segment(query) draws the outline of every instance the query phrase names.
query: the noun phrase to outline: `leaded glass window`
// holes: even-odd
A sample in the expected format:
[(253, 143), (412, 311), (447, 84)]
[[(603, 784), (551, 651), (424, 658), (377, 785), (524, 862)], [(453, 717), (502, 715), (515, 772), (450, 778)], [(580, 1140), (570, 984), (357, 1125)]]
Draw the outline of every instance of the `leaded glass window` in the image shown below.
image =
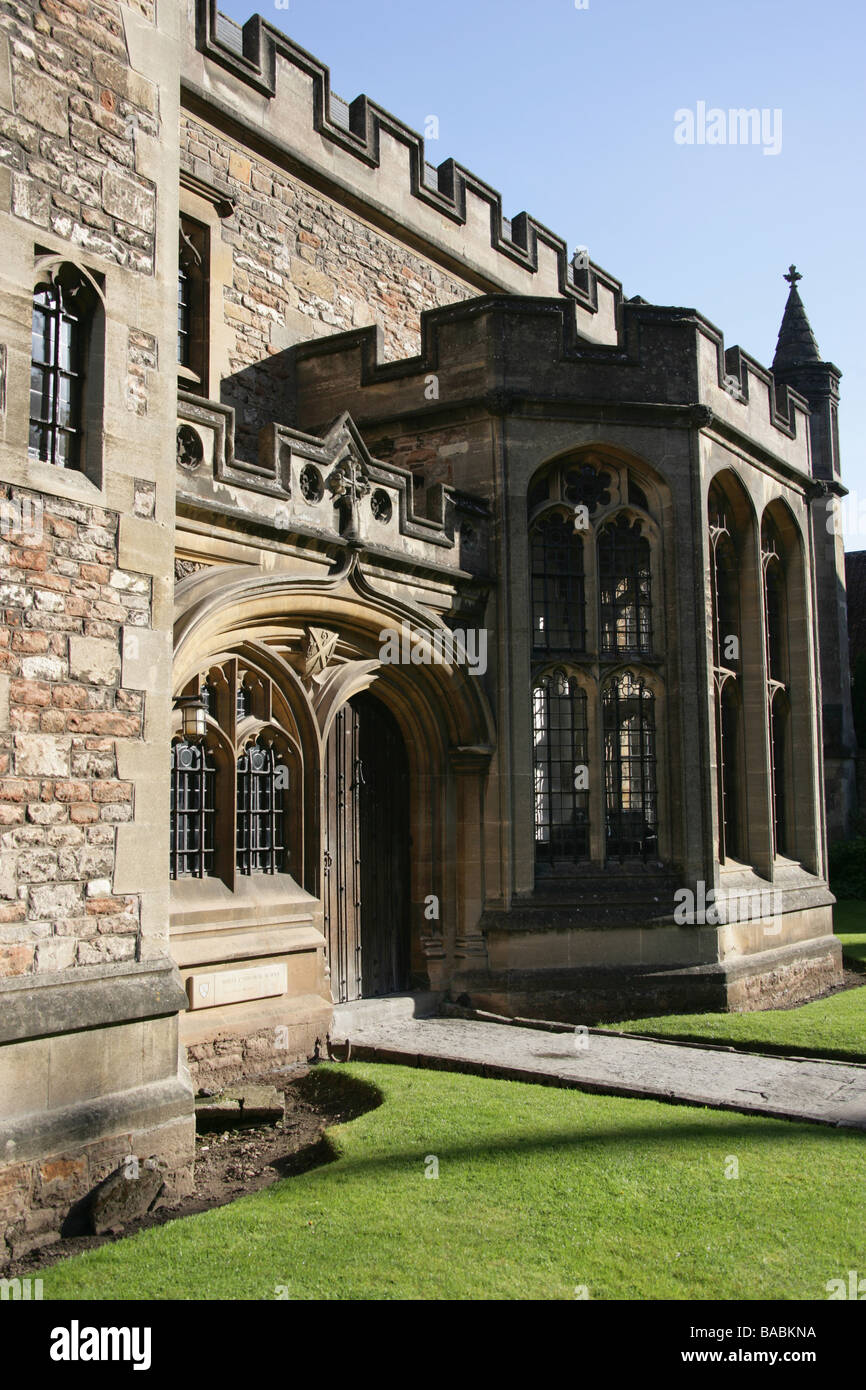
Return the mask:
[(598, 559), (600, 606), (601, 649), (603, 653), (648, 653), (651, 648), (651, 571), (650, 546), (639, 521), (630, 522), (625, 515), (621, 515), (603, 530), (598, 540)]
[(282, 872), (285, 850), (284, 827), (284, 790), (287, 780), (286, 766), (277, 759), (273, 744), (259, 740), (246, 748), (237, 762), (237, 869), (242, 874)]
[(170, 842), (171, 855), (170, 870), (172, 879), (187, 877), (208, 877), (213, 871), (215, 807), (215, 768), (205, 740), (195, 743), (179, 740), (171, 745)]
[(585, 600), (583, 542), (570, 523), (558, 513), (539, 522), (533, 529), (531, 539), (533, 648), (545, 652), (582, 651), (585, 646)]
[(183, 215), (180, 220), (177, 295), (177, 356), (182, 384), (185, 388), (200, 393), (207, 390), (208, 368), (208, 332), (209, 237), (208, 228)]
[(654, 696), (643, 679), (628, 672), (608, 681), (603, 690), (602, 705), (605, 769), (607, 858), (619, 859), (646, 858), (657, 855), (657, 795)]
[(31, 349), (29, 453), (41, 460), (67, 469), (80, 469), (82, 464), (83, 407), (87, 333), (95, 302), (94, 292), (83, 276), (71, 266), (63, 266), (57, 275), (37, 286), (33, 297)]
[(536, 863), (550, 868), (587, 859), (589, 851), (589, 814), (587, 708), (586, 695), (576, 682), (561, 670), (540, 678), (533, 692), (534, 801)]

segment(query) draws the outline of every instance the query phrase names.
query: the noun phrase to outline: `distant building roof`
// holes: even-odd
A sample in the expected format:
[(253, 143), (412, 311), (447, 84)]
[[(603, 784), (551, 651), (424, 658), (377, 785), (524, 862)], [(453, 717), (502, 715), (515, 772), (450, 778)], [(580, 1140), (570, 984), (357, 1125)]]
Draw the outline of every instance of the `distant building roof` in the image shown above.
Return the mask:
[(852, 666), (858, 656), (866, 651), (866, 550), (845, 553), (849, 646)]

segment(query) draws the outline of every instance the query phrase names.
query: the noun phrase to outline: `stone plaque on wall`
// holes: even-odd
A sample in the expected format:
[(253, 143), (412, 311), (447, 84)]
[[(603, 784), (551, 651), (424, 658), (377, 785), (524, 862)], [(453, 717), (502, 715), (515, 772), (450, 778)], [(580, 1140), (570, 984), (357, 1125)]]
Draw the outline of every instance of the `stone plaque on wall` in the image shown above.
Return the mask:
[(191, 1010), (281, 995), (287, 991), (287, 966), (283, 963), (271, 963), (262, 965), (229, 970), (192, 974), (187, 981), (187, 991)]

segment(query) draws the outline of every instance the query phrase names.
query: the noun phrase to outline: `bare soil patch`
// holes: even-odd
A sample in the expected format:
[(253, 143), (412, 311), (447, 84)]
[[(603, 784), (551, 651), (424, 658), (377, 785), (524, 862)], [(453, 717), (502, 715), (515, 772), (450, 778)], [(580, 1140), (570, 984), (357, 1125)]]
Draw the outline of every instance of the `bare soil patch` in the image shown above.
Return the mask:
[(34, 1275), (61, 1260), (167, 1222), (214, 1208), (330, 1161), (334, 1152), (324, 1133), (329, 1126), (350, 1120), (379, 1104), (374, 1089), (350, 1077), (305, 1066), (286, 1072), (271, 1072), (247, 1079), (252, 1084), (271, 1084), (286, 1097), (285, 1120), (277, 1123), (241, 1125), (223, 1130), (206, 1129), (196, 1135), (195, 1192), (173, 1204), (162, 1206), (118, 1230), (102, 1235), (76, 1235), (63, 1238), (5, 1267), (4, 1277)]

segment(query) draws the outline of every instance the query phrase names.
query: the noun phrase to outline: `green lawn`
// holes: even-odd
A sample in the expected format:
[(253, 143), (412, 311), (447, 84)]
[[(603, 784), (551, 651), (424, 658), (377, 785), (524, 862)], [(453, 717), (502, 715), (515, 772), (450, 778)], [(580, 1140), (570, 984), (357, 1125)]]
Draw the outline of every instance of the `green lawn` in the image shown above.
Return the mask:
[[(337, 1161), (216, 1210), (158, 1227), (67, 1261), (44, 1272), (44, 1297), (56, 1299), (272, 1299), (283, 1289), (291, 1299), (573, 1299), (582, 1285), (592, 1299), (826, 1299), (826, 1282), (862, 1265), (866, 1228), (860, 1194), (866, 1182), (866, 1143), (854, 1132), (441, 1072), (368, 1064), (318, 1070), (316, 1084), (375, 1085), (385, 1098), (379, 1107), (331, 1130)], [(424, 1178), (428, 1155), (439, 1159), (439, 1179)], [(739, 1177), (725, 1176), (737, 1159)]]
[[(794, 1009), (749, 1012), (678, 1015), (629, 1020), (609, 1024), (611, 1028), (648, 1035), (714, 1042), (752, 1050), (760, 1050), (866, 1061), (866, 987), (848, 990)], [(855, 969), (866, 962), (866, 903), (854, 900), (838, 903), (834, 909), (834, 928), (842, 943), (846, 965)]]
[(842, 943), (845, 960), (849, 967), (866, 969), (866, 902), (859, 900), (842, 900), (837, 902), (834, 911), (834, 929)]
[(630, 1020), (607, 1025), (613, 1028), (644, 1035), (706, 1041), (770, 1053), (783, 1052), (843, 1060), (866, 1061), (866, 984), (859, 988), (848, 990), (794, 1009), (733, 1013), (679, 1015)]

